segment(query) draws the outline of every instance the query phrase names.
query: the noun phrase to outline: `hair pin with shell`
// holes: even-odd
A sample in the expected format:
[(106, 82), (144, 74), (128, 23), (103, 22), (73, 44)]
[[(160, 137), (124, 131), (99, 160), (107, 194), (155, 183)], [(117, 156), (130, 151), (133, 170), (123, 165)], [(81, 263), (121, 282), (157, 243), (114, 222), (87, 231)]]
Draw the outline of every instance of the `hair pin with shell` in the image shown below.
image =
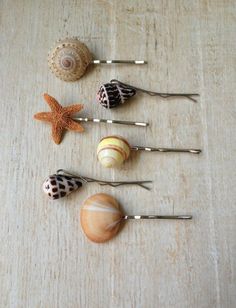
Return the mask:
[(83, 176), (73, 174), (66, 171), (62, 169), (58, 169), (56, 173), (47, 177), (44, 181), (42, 187), (44, 192), (50, 199), (55, 200), (67, 196), (71, 193), (79, 189), (83, 184), (95, 182), (102, 186), (108, 186), (115, 187), (127, 185), (136, 185), (147, 190), (151, 190), (146, 184), (152, 183), (152, 181), (108, 181), (100, 180)]
[(60, 79), (64, 81), (75, 81), (81, 78), (85, 74), (87, 67), (91, 64), (138, 64), (138, 65), (148, 63), (143, 60), (99, 60), (93, 59), (92, 55), (90, 51), (86, 45), (76, 38), (67, 38), (58, 41), (48, 55), (48, 63), (49, 67), (54, 75)]
[(93, 242), (98, 243), (102, 243), (107, 241), (113, 238), (117, 234), (120, 229), (122, 222), (129, 220), (152, 219), (157, 219), (162, 220), (166, 219), (171, 220), (187, 220), (192, 219), (192, 215), (125, 215), (120, 208), (119, 204), (116, 199), (109, 195), (104, 193), (100, 193), (92, 196), (87, 199), (83, 204), (80, 210), (80, 220), (83, 231), (86, 236)]
[(61, 142), (64, 130), (70, 130), (82, 133), (84, 129), (79, 122), (109, 123), (107, 124), (118, 124), (129, 125), (142, 126), (144, 127), (150, 125), (145, 122), (138, 122), (117, 120), (82, 117), (72, 117), (74, 114), (79, 112), (83, 108), (83, 104), (77, 104), (64, 107), (59, 104), (57, 100), (48, 94), (44, 94), (44, 98), (47, 103), (51, 109), (51, 112), (41, 112), (34, 115), (35, 119), (51, 123), (52, 127), (52, 136), (55, 143), (58, 144)]
[(124, 161), (128, 159), (132, 151), (144, 151), (151, 152), (153, 151), (163, 153), (172, 152), (198, 154), (202, 153), (200, 149), (168, 148), (158, 148), (138, 146), (131, 146), (127, 140), (121, 136), (117, 136), (113, 135), (114, 136), (108, 136), (101, 139), (98, 145), (97, 150), (97, 156), (99, 161), (104, 167), (108, 168), (120, 166)]
[(158, 96), (165, 99), (172, 97), (176, 97), (174, 98), (181, 97), (186, 98), (194, 102), (198, 101), (192, 97), (200, 95), (195, 93), (190, 94), (184, 93), (163, 93), (150, 91), (127, 84), (113, 78), (109, 83), (102, 84), (100, 87), (98, 92), (96, 96), (96, 100), (104, 107), (108, 109), (114, 108), (123, 104), (137, 93), (137, 91), (143, 92), (151, 96)]

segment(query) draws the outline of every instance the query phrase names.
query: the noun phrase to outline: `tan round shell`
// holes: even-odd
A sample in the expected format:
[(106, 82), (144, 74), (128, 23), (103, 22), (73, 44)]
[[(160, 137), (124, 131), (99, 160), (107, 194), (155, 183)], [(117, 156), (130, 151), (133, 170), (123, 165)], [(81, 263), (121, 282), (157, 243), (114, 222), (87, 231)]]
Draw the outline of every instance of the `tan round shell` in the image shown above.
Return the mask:
[(123, 215), (120, 209), (118, 202), (114, 198), (106, 194), (100, 193), (92, 196), (87, 199), (83, 204), (80, 211), (80, 215), (81, 225), (84, 232), (87, 237), (92, 241), (97, 243), (101, 243), (105, 242), (109, 240), (115, 236), (119, 230), (121, 221)]
[(75, 81), (81, 78), (84, 74), (88, 65), (92, 62), (92, 56), (89, 50), (86, 45), (81, 42), (76, 38), (66, 38), (66, 39), (58, 41), (55, 47), (49, 52), (48, 59), (48, 64), (51, 70), (55, 76), (65, 81)]

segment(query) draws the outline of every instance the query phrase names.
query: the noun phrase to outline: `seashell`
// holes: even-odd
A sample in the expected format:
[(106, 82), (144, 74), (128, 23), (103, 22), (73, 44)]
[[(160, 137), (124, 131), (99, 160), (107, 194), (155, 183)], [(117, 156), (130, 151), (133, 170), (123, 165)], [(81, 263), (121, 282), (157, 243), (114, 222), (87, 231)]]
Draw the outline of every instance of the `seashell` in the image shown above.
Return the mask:
[(97, 156), (99, 161), (104, 167), (109, 168), (118, 166), (122, 164), (128, 158), (130, 154), (131, 148), (128, 142), (123, 138), (119, 136), (109, 136), (100, 140), (100, 141), (97, 148)]
[(68, 195), (82, 186), (82, 182), (77, 179), (70, 176), (64, 175), (52, 174), (54, 175), (51, 175), (47, 178), (45, 180), (42, 187), (44, 192), (49, 196), (49, 198), (54, 200), (57, 199), (64, 197)]
[(52, 49), (48, 56), (48, 64), (51, 70), (55, 76), (65, 81), (75, 81), (82, 77), (85, 72), (87, 67), (92, 61), (92, 56), (87, 46), (75, 38), (66, 38), (66, 39), (58, 41), (57, 45)]
[(80, 219), (82, 228), (86, 236), (92, 241), (97, 243), (101, 243), (105, 242), (109, 240), (115, 236), (119, 230), (123, 215), (120, 209), (118, 202), (112, 197), (106, 194), (100, 193), (94, 195), (90, 197), (84, 202), (80, 211)]
[(122, 104), (127, 100), (136, 94), (136, 90), (133, 88), (119, 84), (113, 83), (108, 83), (101, 85), (96, 97), (97, 101), (103, 106), (108, 109), (114, 108)]

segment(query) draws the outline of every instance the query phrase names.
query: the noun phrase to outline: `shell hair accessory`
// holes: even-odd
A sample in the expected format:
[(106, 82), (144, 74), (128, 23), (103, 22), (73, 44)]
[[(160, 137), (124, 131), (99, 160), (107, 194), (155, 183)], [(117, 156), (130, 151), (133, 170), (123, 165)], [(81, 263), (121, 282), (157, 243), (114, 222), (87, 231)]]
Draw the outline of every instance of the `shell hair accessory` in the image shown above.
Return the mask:
[(90, 51), (87, 46), (75, 37), (71, 38), (66, 38), (58, 41), (49, 53), (48, 56), (48, 64), (50, 69), (55, 76), (64, 81), (75, 81), (81, 78), (85, 73), (88, 66), (92, 64), (146, 64), (147, 62), (143, 60), (101, 60), (93, 59), (92, 55)]
[(64, 130), (69, 130), (78, 132), (83, 133), (84, 129), (79, 122), (109, 123), (107, 124), (118, 124), (129, 125), (142, 126), (144, 127), (150, 125), (145, 122), (138, 122), (117, 120), (82, 117), (71, 117), (76, 113), (77, 113), (83, 109), (83, 104), (77, 104), (64, 107), (59, 104), (57, 100), (48, 94), (44, 94), (44, 99), (51, 109), (51, 112), (41, 112), (34, 115), (35, 119), (51, 123), (52, 129), (52, 137), (55, 143), (58, 144), (61, 142)]
[(95, 182), (102, 186), (108, 186), (115, 187), (127, 185), (136, 185), (147, 190), (150, 190), (150, 188), (144, 184), (152, 183), (152, 181), (108, 181), (100, 180), (83, 176), (73, 174), (66, 171), (62, 169), (58, 169), (56, 173), (49, 176), (45, 179), (43, 183), (42, 188), (44, 192), (50, 199), (55, 200), (67, 196), (71, 193), (79, 189), (83, 184)]
[(108, 109), (114, 108), (123, 104), (137, 93), (137, 91), (143, 92), (151, 96), (158, 96), (165, 99), (167, 98), (174, 97), (181, 97), (186, 98), (194, 102), (198, 101), (192, 97), (197, 96), (199, 96), (199, 94), (193, 94), (195, 93), (190, 94), (184, 93), (163, 93), (150, 91), (135, 87), (124, 83), (118, 80), (114, 79), (113, 79), (108, 83), (102, 84), (99, 89), (97, 93), (96, 98), (97, 102), (101, 104), (104, 107)]
[(102, 166), (108, 168), (120, 166), (124, 161), (128, 159), (132, 151), (143, 151), (152, 152), (152, 151), (161, 153), (172, 152), (185, 153), (198, 154), (202, 153), (200, 149), (196, 149), (164, 148), (158, 148), (138, 146), (131, 146), (127, 140), (121, 136), (117, 136), (113, 135), (114, 136), (108, 136), (101, 139), (98, 145), (97, 150), (97, 155), (98, 159)]
[(121, 223), (127, 220), (154, 219), (165, 220), (163, 219), (176, 220), (187, 220), (192, 219), (192, 215), (125, 215), (120, 208), (119, 204), (116, 199), (109, 195), (104, 193), (100, 193), (92, 196), (85, 200), (80, 210), (80, 220), (83, 231), (87, 238), (93, 242), (98, 243), (103, 243), (113, 238), (117, 234), (121, 227)]

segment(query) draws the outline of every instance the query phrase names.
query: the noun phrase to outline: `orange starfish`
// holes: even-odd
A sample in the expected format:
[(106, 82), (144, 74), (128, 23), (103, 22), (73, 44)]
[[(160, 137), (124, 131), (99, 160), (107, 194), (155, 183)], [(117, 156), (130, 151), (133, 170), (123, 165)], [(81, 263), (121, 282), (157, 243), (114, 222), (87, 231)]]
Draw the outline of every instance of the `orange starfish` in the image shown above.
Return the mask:
[(83, 108), (83, 104), (79, 104), (71, 105), (66, 107), (62, 107), (57, 101), (56, 99), (47, 94), (44, 94), (44, 98), (47, 103), (50, 107), (51, 108), (51, 112), (41, 112), (34, 115), (34, 119), (50, 122), (52, 126), (52, 136), (55, 143), (58, 144), (61, 142), (62, 136), (64, 130), (70, 130), (79, 132), (83, 132), (84, 128), (78, 123), (70, 117), (74, 114), (78, 112)]

